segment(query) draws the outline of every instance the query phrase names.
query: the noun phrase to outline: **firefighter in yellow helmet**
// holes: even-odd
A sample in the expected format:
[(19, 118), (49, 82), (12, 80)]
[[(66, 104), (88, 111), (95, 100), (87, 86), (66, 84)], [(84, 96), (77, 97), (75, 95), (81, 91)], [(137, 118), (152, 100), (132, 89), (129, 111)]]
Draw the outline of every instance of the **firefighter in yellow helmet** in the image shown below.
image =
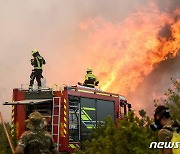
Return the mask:
[(87, 68), (87, 73), (85, 77), (84, 86), (91, 87), (91, 88), (95, 88), (95, 86), (98, 86), (99, 82), (99, 81), (95, 75), (93, 74), (92, 73), (92, 69), (91, 68)]
[(33, 59), (31, 59), (31, 64), (34, 68), (32, 71), (32, 72), (30, 76), (30, 81), (29, 90), (32, 91), (32, 88), (34, 83), (35, 77), (38, 84), (38, 91), (41, 91), (41, 78), (43, 78), (42, 73), (42, 65), (44, 65), (46, 63), (43, 57), (41, 56), (40, 55), (38, 51), (39, 50), (34, 49), (32, 52)]

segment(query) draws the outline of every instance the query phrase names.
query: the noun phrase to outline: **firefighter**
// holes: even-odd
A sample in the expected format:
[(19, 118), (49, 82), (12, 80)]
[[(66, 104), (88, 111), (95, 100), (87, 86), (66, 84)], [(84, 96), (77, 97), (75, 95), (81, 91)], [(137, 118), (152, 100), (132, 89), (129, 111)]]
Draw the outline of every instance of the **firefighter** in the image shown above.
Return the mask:
[(57, 151), (55, 147), (55, 144), (52, 137), (48, 132), (44, 130), (44, 128), (46, 125), (45, 119), (42, 116), (39, 112), (34, 112), (29, 115), (29, 119), (25, 121), (26, 125), (26, 126), (29, 130), (24, 132), (21, 136), (15, 151), (15, 154), (38, 154), (42, 153), (51, 154), (57, 154)]
[[(160, 105), (156, 108), (154, 116), (154, 124), (150, 127), (154, 130), (159, 130), (158, 134), (158, 138), (159, 142), (164, 142), (162, 143), (169, 142), (173, 142), (178, 140), (178, 142), (180, 141), (179, 138), (180, 136), (176, 135), (179, 133), (180, 129), (180, 125), (178, 121), (176, 121), (172, 120), (169, 110), (169, 108), (165, 106), (161, 105)], [(167, 148), (163, 148), (162, 150), (163, 154), (179, 154), (180, 150), (180, 146), (178, 149)]]
[(87, 73), (85, 77), (85, 80), (83, 85), (88, 87), (95, 88), (95, 86), (98, 86), (99, 82), (99, 81), (95, 75), (93, 74), (92, 73), (92, 69), (91, 68), (87, 68)]
[(44, 59), (42, 56), (41, 57), (39, 53), (35, 48), (32, 52), (33, 59), (31, 59), (31, 64), (34, 68), (32, 71), (31, 75), (30, 76), (30, 80), (29, 91), (31, 91), (34, 89), (32, 88), (34, 83), (34, 82), (35, 77), (38, 84), (38, 91), (41, 91), (41, 78), (43, 78), (42, 73), (42, 65), (45, 64), (45, 60)]

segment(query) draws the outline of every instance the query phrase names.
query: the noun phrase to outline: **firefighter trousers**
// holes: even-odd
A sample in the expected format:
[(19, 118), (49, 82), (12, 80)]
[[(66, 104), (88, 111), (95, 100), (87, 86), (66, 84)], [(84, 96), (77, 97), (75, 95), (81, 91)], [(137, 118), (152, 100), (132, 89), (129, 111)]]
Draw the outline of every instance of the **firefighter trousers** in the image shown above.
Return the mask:
[(32, 70), (32, 72), (30, 76), (30, 85), (28, 86), (32, 87), (34, 83), (35, 77), (38, 84), (38, 87), (41, 87), (41, 78), (43, 78), (42, 73), (42, 69), (34, 69), (36, 70)]

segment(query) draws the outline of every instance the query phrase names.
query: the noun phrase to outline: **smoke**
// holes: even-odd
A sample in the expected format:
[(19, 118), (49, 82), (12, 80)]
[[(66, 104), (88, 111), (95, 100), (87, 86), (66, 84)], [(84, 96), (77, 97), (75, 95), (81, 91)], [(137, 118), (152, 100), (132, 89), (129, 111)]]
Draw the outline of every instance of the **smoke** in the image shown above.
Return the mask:
[(168, 0), (163, 1), (165, 0), (157, 0), (159, 1), (154, 1), (162, 12), (165, 12), (172, 13), (172, 12), (180, 7), (180, 1), (178, 0), (172, 0), (174, 1)]
[[(25, 0), (11, 1), (0, 1), (0, 54), (0, 100), (1, 104), (6, 101), (11, 101), (12, 89), (19, 87), (23, 84), (28, 84), (31, 71), (30, 61), (31, 57), (31, 50), (35, 48), (39, 50), (41, 54), (46, 60), (47, 64), (44, 68), (44, 76), (47, 80), (47, 84), (51, 87), (55, 83), (60, 86), (64, 84), (72, 85), (84, 80), (85, 71), (88, 66), (94, 68), (94, 73), (97, 74), (101, 83), (103, 82), (101, 77), (105, 77), (117, 70), (120, 65), (122, 65), (118, 63), (122, 60), (119, 57), (127, 56), (121, 53), (116, 54), (116, 51), (106, 52), (107, 45), (104, 47), (104, 51), (98, 48), (90, 50), (88, 46), (89, 40), (93, 33), (92, 29), (89, 31), (84, 31), (82, 24), (89, 19), (97, 20), (105, 22), (109, 26), (114, 27), (113, 24), (120, 25), (129, 17), (143, 7), (149, 5), (149, 1), (139, 0), (116, 1), (108, 0), (107, 1), (101, 0), (76, 0), (78, 1), (57, 0), (51, 1), (47, 0), (29, 1)], [(161, 12), (167, 12), (172, 13), (179, 5), (179, 0), (172, 1), (170, 0), (159, 0), (157, 3)], [(115, 29), (111, 31), (102, 31), (110, 36), (108, 41), (103, 43), (115, 47), (116, 47), (120, 44), (122, 45), (118, 47), (127, 46), (126, 42), (118, 42), (117, 37), (111, 39), (112, 36), (117, 36), (119, 35), (126, 38), (125, 33), (116, 34), (116, 25)], [(6, 106), (0, 105), (0, 108), (6, 121), (10, 118), (10, 109)], [(145, 76), (143, 80), (138, 81), (138, 87), (144, 85), (144, 89), (146, 89)], [(137, 99), (131, 99), (137, 93), (131, 93), (129, 96), (135, 107)], [(116, 62), (118, 67), (116, 69), (107, 63)], [(90, 45), (95, 47), (99, 37)], [(168, 39), (172, 34), (168, 32), (168, 24), (166, 30), (169, 35), (165, 35)], [(108, 68), (108, 72), (105, 71), (101, 71), (103, 66)], [(163, 78), (161, 74), (157, 74), (165, 81), (169, 80), (169, 78)], [(149, 106), (142, 101), (141, 106)], [(170, 63), (169, 66), (174, 66), (176, 69), (175, 63)], [(144, 93), (144, 98), (148, 96), (148, 93)], [(172, 72), (172, 76), (175, 76), (176, 71)], [(165, 32), (160, 32), (162, 37)], [(136, 55), (136, 50), (131, 53)], [(94, 23), (98, 28), (99, 24)], [(124, 27), (128, 32), (128, 27)], [(102, 55), (105, 55), (104, 59), (102, 59)], [(157, 85), (158, 88), (158, 83), (151, 83)], [(97, 65), (99, 61), (100, 65), (96, 66)], [(122, 72), (118, 72), (120, 75)]]
[[(172, 83), (170, 80), (171, 77), (175, 78), (179, 78), (180, 76), (180, 72), (178, 68), (180, 67), (180, 63), (179, 58), (180, 60), (180, 55), (178, 55), (178, 56), (172, 59), (170, 58), (164, 61), (157, 65), (156, 66), (152, 72), (145, 78), (143, 82), (138, 85), (135, 91), (128, 94), (129, 101), (135, 106), (136, 106), (136, 110), (139, 110), (143, 108), (147, 111), (148, 114), (152, 116), (153, 112), (153, 108), (154, 104), (153, 105), (153, 100), (159, 96), (163, 95), (165, 93)], [(161, 12), (165, 12), (171, 14), (175, 21), (178, 21), (180, 18), (180, 16), (175, 15), (175, 17), (173, 14), (175, 10), (179, 10), (180, 8), (180, 1), (178, 0), (171, 1), (167, 0), (166, 1), (162, 0), (158, 0), (160, 1), (156, 1), (156, 3), (159, 8)], [(159, 31), (159, 36), (166, 39), (167, 40), (173, 39), (172, 35), (171, 26), (172, 25), (166, 24), (165, 24), (163, 28)]]
[(180, 72), (178, 69), (180, 66), (180, 55), (177, 56), (177, 57), (173, 59), (169, 59), (160, 63), (144, 80), (143, 82), (138, 85), (135, 91), (136, 92), (129, 93), (127, 97), (132, 104), (132, 106), (136, 106), (136, 111), (137, 111), (143, 108), (147, 111), (148, 115), (152, 115), (153, 113), (153, 105), (154, 107), (153, 100), (156, 98), (163, 95), (165, 93), (172, 83), (170, 79), (172, 77), (176, 79), (180, 77)]

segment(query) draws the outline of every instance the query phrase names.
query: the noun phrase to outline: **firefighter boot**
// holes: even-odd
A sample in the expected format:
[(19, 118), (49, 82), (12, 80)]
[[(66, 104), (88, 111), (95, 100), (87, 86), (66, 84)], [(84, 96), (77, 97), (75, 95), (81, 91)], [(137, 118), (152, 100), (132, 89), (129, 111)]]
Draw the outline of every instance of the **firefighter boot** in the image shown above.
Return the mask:
[(38, 86), (38, 92), (36, 93), (40, 93), (41, 91), (41, 86)]
[(32, 86), (29, 86), (29, 91), (33, 91), (33, 90)]

